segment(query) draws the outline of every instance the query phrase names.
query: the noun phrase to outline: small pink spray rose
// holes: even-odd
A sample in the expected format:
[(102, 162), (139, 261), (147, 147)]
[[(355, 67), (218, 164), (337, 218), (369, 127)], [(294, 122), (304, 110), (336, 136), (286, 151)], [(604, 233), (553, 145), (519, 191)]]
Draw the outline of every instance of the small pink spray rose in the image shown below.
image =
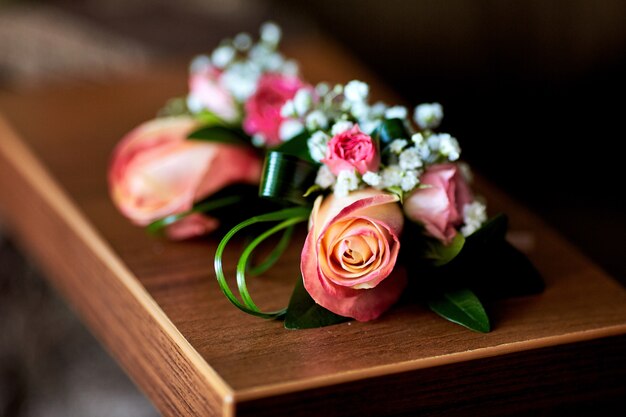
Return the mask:
[(332, 137), (328, 144), (326, 157), (321, 161), (330, 169), (333, 174), (338, 175), (340, 171), (347, 170), (357, 170), (362, 175), (369, 171), (377, 171), (380, 161), (375, 145), (371, 137), (360, 130), (358, 124), (349, 129)]
[(245, 117), (243, 123), (243, 127), (246, 133), (250, 135), (260, 134), (264, 137), (265, 143), (269, 146), (275, 146), (281, 142), (279, 134), (280, 128), (284, 118), (281, 114), (281, 109), (286, 102), (294, 97), (297, 91), (306, 85), (297, 77), (281, 74), (272, 73), (263, 75), (259, 80), (256, 91), (245, 103)]

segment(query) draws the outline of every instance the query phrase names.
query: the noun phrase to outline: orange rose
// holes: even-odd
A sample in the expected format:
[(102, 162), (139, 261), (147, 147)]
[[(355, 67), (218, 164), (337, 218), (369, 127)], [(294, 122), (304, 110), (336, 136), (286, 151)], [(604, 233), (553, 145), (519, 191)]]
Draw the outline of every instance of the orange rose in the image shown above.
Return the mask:
[(330, 195), (322, 201), (321, 197), (316, 201), (310, 220), (310, 229), (302, 253), (301, 269), (305, 287), (314, 300), (320, 305), (337, 314), (363, 321), (375, 319), (396, 302), (406, 285), (406, 275), (402, 269), (394, 268), (400, 247), (399, 236), (403, 227), (404, 218), (396, 196), (374, 189), (353, 192), (342, 198)]

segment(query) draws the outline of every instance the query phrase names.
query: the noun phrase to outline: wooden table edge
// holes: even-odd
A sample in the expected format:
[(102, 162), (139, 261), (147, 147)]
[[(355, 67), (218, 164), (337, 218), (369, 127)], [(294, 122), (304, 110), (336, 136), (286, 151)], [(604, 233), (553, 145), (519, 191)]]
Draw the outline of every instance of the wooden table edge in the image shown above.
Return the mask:
[[(6, 163), (6, 168), (12, 169), (18, 175), (42, 198), (52, 214), (58, 217), (84, 246), (97, 257), (143, 309), (143, 313), (149, 315), (166, 335), (171, 343), (181, 351), (184, 358), (207, 384), (221, 398), (223, 415), (229, 416), (234, 414), (233, 405), (234, 391), (189, 343), (128, 268), (100, 236), (89, 222), (30, 150), (22, 141), (1, 113), (0, 116), (0, 173), (4, 173), (1, 166)], [(71, 294), (63, 293), (76, 309), (83, 315), (82, 301), (74, 299)], [(19, 230), (11, 230), (21, 235), (21, 227), (19, 219), (9, 218), (9, 225)], [(112, 345), (104, 343), (119, 362), (119, 353)], [(121, 364), (133, 378), (133, 371), (126, 364)], [(104, 335), (96, 333), (97, 337), (102, 341)], [(28, 243), (21, 241), (22, 244), (32, 250)], [(173, 358), (162, 358), (167, 362)], [(5, 191), (0, 189), (0, 196)], [(11, 178), (8, 180), (18, 180), (18, 178)], [(142, 384), (138, 385), (145, 390)]]
[(398, 363), (373, 367), (367, 369), (341, 373), (330, 376), (318, 377), (300, 380), (292, 382), (267, 385), (263, 387), (240, 390), (234, 392), (234, 403), (246, 402), (273, 396), (288, 394), (340, 384), (353, 382), (362, 379), (380, 377), (434, 367), (516, 353), (526, 352), (531, 350), (589, 341), (616, 336), (626, 335), (626, 324), (585, 331), (575, 332), (528, 341), (509, 343), (491, 347)]

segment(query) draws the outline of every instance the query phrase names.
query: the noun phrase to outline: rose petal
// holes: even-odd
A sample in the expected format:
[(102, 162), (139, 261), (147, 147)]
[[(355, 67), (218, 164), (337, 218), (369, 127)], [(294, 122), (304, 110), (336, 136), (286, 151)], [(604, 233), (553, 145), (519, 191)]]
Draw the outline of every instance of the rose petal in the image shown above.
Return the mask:
[[(314, 300), (322, 306), (338, 314), (364, 321), (376, 318), (396, 302), (406, 285), (406, 275), (403, 269), (395, 266), (400, 244), (398, 236), (402, 229), (403, 217), (400, 209), (396, 203), (399, 197), (371, 189), (352, 193), (342, 200), (329, 195), (323, 203), (317, 199), (311, 216), (309, 233), (302, 251), (301, 266), (305, 287)], [(348, 245), (354, 245), (353, 251), (358, 250), (371, 257), (361, 266), (351, 265), (347, 267), (343, 255)], [(364, 214), (375, 216), (370, 218)]]
[(167, 237), (173, 240), (182, 240), (207, 234), (215, 230), (219, 227), (219, 221), (216, 219), (209, 216), (196, 213), (190, 215), (168, 226), (165, 230)]

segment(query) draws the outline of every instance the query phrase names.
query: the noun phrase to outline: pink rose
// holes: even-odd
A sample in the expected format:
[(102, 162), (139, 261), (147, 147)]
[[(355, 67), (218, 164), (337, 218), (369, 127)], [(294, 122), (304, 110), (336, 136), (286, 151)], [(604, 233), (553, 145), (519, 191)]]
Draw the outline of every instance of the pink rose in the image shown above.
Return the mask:
[(403, 227), (404, 218), (396, 196), (373, 189), (351, 192), (347, 197), (339, 198), (331, 194), (323, 200), (318, 197), (310, 218), (309, 232), (301, 254), (301, 268), (305, 287), (316, 303), (337, 314), (363, 321), (375, 319), (396, 302), (406, 285), (406, 276), (403, 269), (394, 269), (400, 247), (399, 235)]
[(265, 74), (259, 80), (256, 91), (245, 103), (245, 116), (243, 124), (244, 130), (250, 135), (261, 134), (265, 139), (267, 145), (272, 146), (276, 145), (280, 143), (279, 130), (284, 119), (281, 115), (281, 108), (286, 102), (294, 97), (297, 91), (306, 85), (297, 77), (280, 74)]
[(194, 105), (212, 112), (226, 121), (233, 121), (237, 119), (238, 115), (238, 110), (235, 101), (229, 92), (220, 83), (221, 71), (210, 65), (207, 65), (202, 68), (191, 73), (189, 80), (189, 95), (188, 100)]
[[(241, 182), (255, 184), (259, 182), (261, 171), (261, 160), (251, 149), (215, 142), (194, 141), (185, 139), (198, 123), (188, 116), (155, 119), (144, 123), (127, 134), (117, 146), (113, 153), (108, 176), (110, 193), (113, 201), (120, 211), (134, 223), (143, 226), (172, 214), (177, 214), (191, 209), (194, 203), (207, 197), (228, 185)], [(174, 238), (179, 239), (210, 232), (218, 226), (217, 221), (206, 216), (192, 215), (170, 226), (166, 233)]]
[(473, 201), (473, 196), (458, 167), (454, 164), (437, 164), (428, 168), (420, 178), (421, 183), (430, 187), (426, 188), (418, 188), (404, 200), (404, 210), (408, 218), (424, 225), (427, 234), (440, 240), (445, 244), (449, 244), (457, 234), (456, 228), (463, 224), (463, 207)]
[(338, 175), (340, 171), (356, 169), (361, 175), (369, 171), (377, 171), (379, 164), (379, 156), (376, 151), (376, 147), (371, 137), (360, 131), (359, 126), (356, 125), (350, 129), (332, 137), (328, 144), (326, 158), (321, 161), (327, 165), (333, 174)]

